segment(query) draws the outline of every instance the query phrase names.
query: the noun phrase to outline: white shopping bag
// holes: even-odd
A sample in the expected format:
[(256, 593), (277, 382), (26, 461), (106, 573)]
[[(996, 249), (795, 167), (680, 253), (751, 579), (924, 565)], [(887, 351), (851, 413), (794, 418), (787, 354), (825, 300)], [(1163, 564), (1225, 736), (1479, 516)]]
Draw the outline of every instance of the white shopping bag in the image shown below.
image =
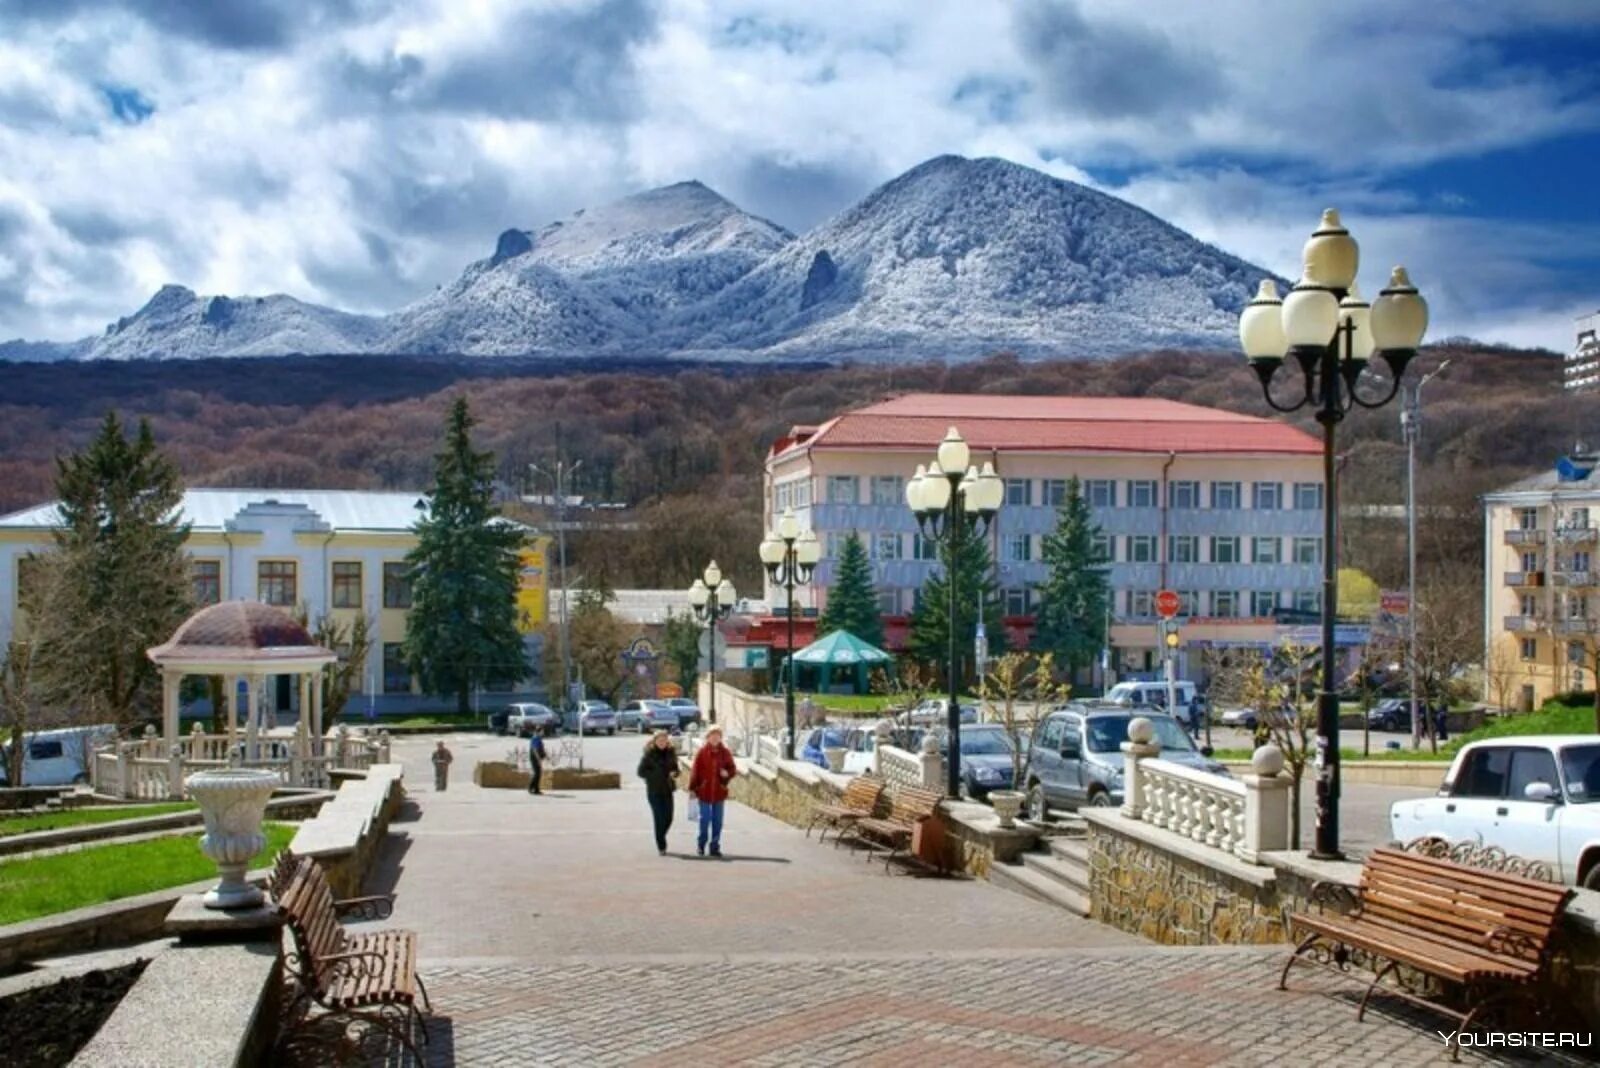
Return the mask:
[(687, 818), (691, 821), (698, 821), (698, 800), (693, 793), (686, 793), (687, 805), (688, 813)]

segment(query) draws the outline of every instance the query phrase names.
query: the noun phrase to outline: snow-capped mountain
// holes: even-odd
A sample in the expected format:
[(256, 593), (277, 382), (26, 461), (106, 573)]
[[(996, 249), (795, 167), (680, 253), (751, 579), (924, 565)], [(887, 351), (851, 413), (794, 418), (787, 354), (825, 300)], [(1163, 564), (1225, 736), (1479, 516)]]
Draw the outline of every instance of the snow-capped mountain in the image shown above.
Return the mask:
[(117, 359), (306, 353), (418, 353), (452, 355), (657, 355), (745, 359), (843, 357), (884, 360), (973, 357), (1005, 348), (1027, 356), (1102, 355), (1161, 347), (1234, 347), (1238, 312), (1263, 272), (1114, 197), (1006, 161), (945, 156), (928, 161), (881, 187), (827, 223), (800, 237), (744, 211), (696, 181), (634, 195), (535, 230), (505, 230), (490, 257), (471, 264), (458, 279), (401, 311), (379, 317), (348, 314), (285, 297), (203, 297), (179, 286), (165, 286), (141, 311), (110, 326), (103, 336), (66, 344), (11, 342), (0, 346), (0, 359), (102, 358)]

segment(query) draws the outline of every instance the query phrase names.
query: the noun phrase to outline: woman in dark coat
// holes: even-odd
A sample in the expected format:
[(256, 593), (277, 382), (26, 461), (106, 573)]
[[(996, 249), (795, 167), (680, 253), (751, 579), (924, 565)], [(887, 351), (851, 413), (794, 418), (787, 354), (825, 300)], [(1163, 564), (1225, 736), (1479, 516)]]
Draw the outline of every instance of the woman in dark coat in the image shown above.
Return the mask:
[(678, 755), (666, 731), (656, 731), (647, 743), (638, 768), (638, 776), (645, 780), (648, 800), (652, 811), (656, 843), (660, 854), (664, 856), (667, 851), (667, 833), (671, 825), (673, 815), (674, 793), (679, 766)]

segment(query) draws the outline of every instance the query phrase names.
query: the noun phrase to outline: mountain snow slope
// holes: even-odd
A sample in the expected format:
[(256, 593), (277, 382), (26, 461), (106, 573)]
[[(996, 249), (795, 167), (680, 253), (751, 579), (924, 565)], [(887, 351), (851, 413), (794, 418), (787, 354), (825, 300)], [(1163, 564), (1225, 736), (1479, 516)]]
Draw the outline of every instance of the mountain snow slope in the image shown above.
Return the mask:
[(514, 229), (501, 233), (495, 252), (417, 303), (385, 317), (352, 315), (285, 297), (205, 297), (168, 285), (135, 314), (80, 342), (0, 344), (0, 359), (83, 358), (119, 359), (320, 353), (687, 356), (737, 359), (846, 357), (880, 361), (973, 357), (1004, 349), (1026, 356), (1104, 355), (1163, 347), (1233, 348), (1238, 313), (1265, 271), (1211, 247), (1125, 201), (1003, 160), (945, 156), (932, 159), (882, 186), (832, 220), (800, 237), (742, 210), (697, 181), (631, 195), (533, 231)]

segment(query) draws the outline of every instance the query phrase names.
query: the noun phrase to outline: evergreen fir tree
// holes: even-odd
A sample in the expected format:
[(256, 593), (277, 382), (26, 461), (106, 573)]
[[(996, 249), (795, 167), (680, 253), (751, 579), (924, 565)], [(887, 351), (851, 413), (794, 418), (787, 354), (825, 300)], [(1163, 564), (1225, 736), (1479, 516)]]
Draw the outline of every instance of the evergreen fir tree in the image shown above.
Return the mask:
[(878, 648), (884, 646), (884, 629), (870, 563), (858, 532), (852, 531), (844, 538), (836, 568), (834, 584), (828, 592), (826, 607), (817, 627), (819, 637), (841, 629)]
[(1052, 652), (1072, 675), (1092, 664), (1105, 644), (1109, 595), (1109, 581), (1103, 556), (1094, 543), (1100, 532), (1077, 479), (1071, 478), (1057, 512), (1055, 529), (1043, 539), (1041, 558), (1049, 570), (1041, 592), (1032, 644), (1035, 650)]
[(52, 552), (30, 559), (20, 600), (32, 619), (36, 674), (51, 703), (76, 710), (87, 722), (126, 722), (160, 714), (159, 674), (145, 651), (168, 640), (192, 609), (192, 584), (183, 545), (189, 528), (179, 520), (183, 491), (177, 467), (157, 448), (148, 423), (142, 420), (133, 442), (128, 440), (115, 412), (109, 412), (88, 449), (58, 461), (56, 482), (62, 520)]
[(473, 450), (470, 431), (474, 424), (464, 398), (456, 400), (447, 419), (444, 448), (436, 456), (435, 482), (428, 495), (426, 510), (416, 525), (418, 544), (407, 556), (414, 596), (403, 649), (407, 662), (428, 693), (455, 695), (459, 712), (470, 713), (473, 688), (494, 680), (518, 680), (530, 670), (519, 630), (516, 602), (523, 531), (503, 520), (493, 501), (493, 455)]
[[(964, 681), (975, 677), (975, 643), (978, 606), (981, 599), (988, 649), (992, 657), (1004, 653), (1007, 642), (1001, 620), (1002, 607), (987, 540), (973, 536), (969, 526), (954, 549), (954, 572), (957, 584), (956, 626), (958, 673)], [(938, 667), (937, 686), (942, 687), (947, 675), (949, 629), (949, 588), (946, 577), (951, 573), (952, 548), (948, 540), (941, 543), (939, 555), (942, 570), (932, 574), (922, 588), (911, 622), (909, 648), (918, 661), (935, 663)]]

